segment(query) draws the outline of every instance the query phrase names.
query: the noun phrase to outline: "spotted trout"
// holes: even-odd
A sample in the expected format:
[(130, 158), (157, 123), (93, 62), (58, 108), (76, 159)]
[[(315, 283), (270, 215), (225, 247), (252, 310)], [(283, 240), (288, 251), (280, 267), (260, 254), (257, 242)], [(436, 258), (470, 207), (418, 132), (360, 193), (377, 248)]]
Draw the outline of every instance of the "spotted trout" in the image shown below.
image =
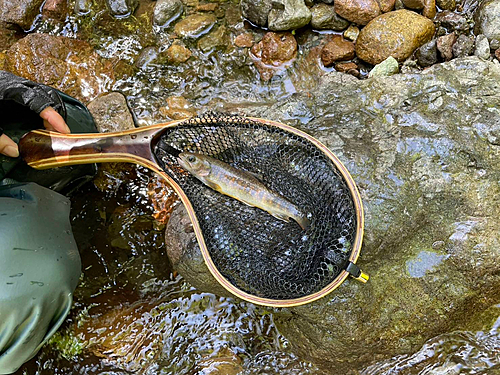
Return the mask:
[(179, 154), (178, 161), (181, 167), (188, 171), (195, 177), (209, 187), (217, 191), (240, 201), (246, 204), (266, 211), (276, 218), (289, 222), (290, 218), (296, 221), (303, 230), (309, 226), (310, 222), (300, 210), (295, 205), (285, 198), (269, 189), (257, 178), (252, 174), (234, 167), (217, 159), (198, 153), (183, 152)]

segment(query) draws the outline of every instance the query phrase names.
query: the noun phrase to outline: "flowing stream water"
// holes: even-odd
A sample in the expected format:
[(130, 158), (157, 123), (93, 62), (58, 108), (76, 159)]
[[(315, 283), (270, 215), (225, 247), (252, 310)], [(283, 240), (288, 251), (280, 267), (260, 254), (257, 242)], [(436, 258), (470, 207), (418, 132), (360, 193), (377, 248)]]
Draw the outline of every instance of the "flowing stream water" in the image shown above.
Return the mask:
[[(168, 189), (159, 191), (157, 178), (143, 168), (115, 164), (100, 169), (96, 182), (83, 186), (72, 197), (72, 219), (74, 233), (82, 255), (83, 275), (74, 296), (75, 302), (71, 314), (58, 333), (37, 356), (19, 370), (19, 374), (282, 374), (324, 374), (313, 365), (302, 361), (294, 354), (287, 341), (275, 328), (271, 311), (250, 304), (199, 292), (191, 287), (173, 270), (165, 253), (164, 225), (155, 220), (152, 200), (164, 199), (168, 208), (177, 201)], [(184, 96), (195, 109), (234, 109), (282, 100), (298, 91), (313, 90), (321, 76), (328, 70), (310, 62), (319, 56), (306, 53), (319, 43), (319, 34), (304, 29), (296, 34), (299, 46), (297, 59), (289, 69), (282, 71), (268, 83), (258, 79), (259, 74), (246, 49), (231, 46), (203, 52), (196, 47), (196, 40), (185, 41), (194, 56), (180, 65), (165, 64), (160, 55), (172, 42), (172, 28), (163, 29), (153, 26), (145, 11), (155, 2), (141, 2), (138, 12), (126, 19), (112, 19), (102, 5), (94, 4), (90, 14), (83, 16), (70, 15), (61, 24), (38, 19), (32, 31), (87, 39), (102, 57), (124, 60), (132, 71), (115, 82), (102, 81), (108, 91), (120, 91), (125, 95), (138, 124), (143, 125), (166, 121), (160, 110), (170, 96)], [(443, 374), (500, 374), (499, 322), (489, 331), (449, 333), (430, 340), (415, 354), (396, 357), (352, 372), (367, 375)], [(240, 19), (237, 0), (219, 4), (219, 24), (226, 26), (231, 35), (251, 26)], [(284, 119), (296, 124), (308, 122), (312, 115), (306, 111)]]

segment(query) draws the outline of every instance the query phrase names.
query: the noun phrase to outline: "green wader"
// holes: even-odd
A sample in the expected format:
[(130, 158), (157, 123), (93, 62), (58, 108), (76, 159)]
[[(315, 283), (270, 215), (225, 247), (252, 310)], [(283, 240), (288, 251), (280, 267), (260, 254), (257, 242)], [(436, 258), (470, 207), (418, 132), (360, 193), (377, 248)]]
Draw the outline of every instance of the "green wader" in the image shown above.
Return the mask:
[[(70, 200), (56, 191), (67, 193), (92, 177), (95, 172), (94, 165), (70, 167), (41, 171), (31, 169), (19, 160), (0, 156), (0, 374), (12, 374), (25, 362), (34, 356), (43, 344), (50, 338), (63, 322), (71, 307), (73, 293), (81, 274), (81, 260), (69, 223)], [(22, 107), (8, 112), (18, 115), (6, 120), (0, 120), (5, 133), (16, 141), (29, 129), (43, 127), (40, 118), (28, 109)], [(89, 112), (81, 103), (66, 95), (59, 93), (63, 99), (67, 112), (66, 121), (72, 132), (95, 132), (96, 128)]]

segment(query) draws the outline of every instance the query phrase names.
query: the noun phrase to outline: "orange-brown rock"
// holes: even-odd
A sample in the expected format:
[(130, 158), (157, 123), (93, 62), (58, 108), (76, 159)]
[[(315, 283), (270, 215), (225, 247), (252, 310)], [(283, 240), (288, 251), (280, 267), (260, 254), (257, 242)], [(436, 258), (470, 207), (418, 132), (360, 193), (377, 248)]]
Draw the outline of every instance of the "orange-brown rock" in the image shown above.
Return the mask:
[(190, 103), (182, 96), (172, 96), (166, 99), (167, 106), (159, 108), (161, 114), (171, 119), (175, 120), (187, 118), (194, 116), (196, 113), (191, 107)]
[(198, 11), (212, 12), (216, 10), (218, 8), (218, 4), (216, 3), (208, 3), (204, 4), (199, 4), (196, 8), (195, 10)]
[(495, 52), (495, 57), (498, 58), (496, 59), (500, 61), (500, 49), (497, 49)]
[(337, 63), (335, 66), (335, 70), (341, 72), (350, 74), (354, 76), (359, 77), (360, 75), (360, 71), (359, 73), (358, 66), (353, 62), (340, 62), (342, 63)]
[(254, 41), (253, 37), (251, 33), (245, 33), (238, 35), (234, 40), (234, 44), (238, 47), (252, 47), (254, 43)]
[(42, 11), (43, 16), (46, 17), (59, 20), (63, 20), (67, 16), (68, 10), (68, 4), (67, 0), (46, 0), (44, 5)]
[(367, 62), (374, 65), (380, 63), (390, 56), (401, 62), (407, 58), (420, 46), (431, 40), (435, 30), (434, 23), (429, 19), (409, 10), (399, 10), (383, 14), (373, 20), (361, 30), (356, 43), (356, 53), (358, 57)]
[(390, 11), (394, 9), (395, 4), (395, 0), (377, 0), (380, 8), (383, 13), (389, 12)]
[(260, 73), (261, 79), (266, 80), (271, 79), (274, 74), (287, 63), (295, 59), (297, 52), (297, 43), (294, 37), (291, 33), (287, 32), (282, 33), (268, 32), (264, 36), (260, 42), (254, 45), (251, 49), (251, 55)]
[(107, 79), (109, 83), (114, 81), (115, 75), (111, 61), (104, 59), (97, 54), (88, 42), (75, 39), (38, 33), (28, 35), (10, 47), (6, 54), (5, 69), (19, 76), (54, 87), (85, 102), (89, 101), (106, 91), (104, 83)]
[(335, 12), (340, 16), (352, 22), (354, 22), (360, 25), (365, 25), (373, 19), (381, 14), (381, 10), (379, 5), (376, 0), (335, 0), (334, 5)]
[(422, 14), (425, 17), (432, 19), (435, 17), (437, 11), (436, 8), (436, 0), (424, 0), (424, 6)]
[(344, 39), (341, 35), (333, 35), (332, 39), (324, 46), (321, 52), (321, 60), (325, 66), (329, 66), (333, 65), (337, 61), (343, 61), (352, 59), (355, 55), (355, 48), (353, 43), (349, 41)]
[(183, 45), (179, 43), (174, 42), (167, 50), (166, 52), (167, 60), (171, 63), (177, 64), (186, 62), (191, 56), (192, 54), (190, 50)]

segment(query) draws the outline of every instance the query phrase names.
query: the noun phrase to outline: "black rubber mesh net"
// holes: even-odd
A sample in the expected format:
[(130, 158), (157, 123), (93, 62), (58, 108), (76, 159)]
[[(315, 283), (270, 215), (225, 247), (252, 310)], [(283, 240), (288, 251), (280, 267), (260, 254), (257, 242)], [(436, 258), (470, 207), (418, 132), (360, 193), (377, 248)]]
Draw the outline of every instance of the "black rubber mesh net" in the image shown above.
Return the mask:
[[(213, 262), (222, 275), (239, 289), (256, 296), (278, 300), (298, 298), (317, 292), (332, 282), (347, 265), (356, 233), (356, 213), (350, 192), (345, 181), (333, 162), (311, 142), (306, 139), (277, 127), (260, 123), (243, 117), (216, 113), (208, 113), (201, 116), (189, 119), (174, 128), (166, 129), (155, 147), (154, 152), (160, 165), (180, 186), (192, 204), (203, 234), (205, 242)], [(211, 189), (180, 167), (172, 149), (184, 152), (194, 152), (211, 156), (255, 175), (269, 188), (292, 202), (304, 212), (312, 222), (304, 231), (295, 221), (285, 222), (256, 207), (251, 207), (237, 200)]]

